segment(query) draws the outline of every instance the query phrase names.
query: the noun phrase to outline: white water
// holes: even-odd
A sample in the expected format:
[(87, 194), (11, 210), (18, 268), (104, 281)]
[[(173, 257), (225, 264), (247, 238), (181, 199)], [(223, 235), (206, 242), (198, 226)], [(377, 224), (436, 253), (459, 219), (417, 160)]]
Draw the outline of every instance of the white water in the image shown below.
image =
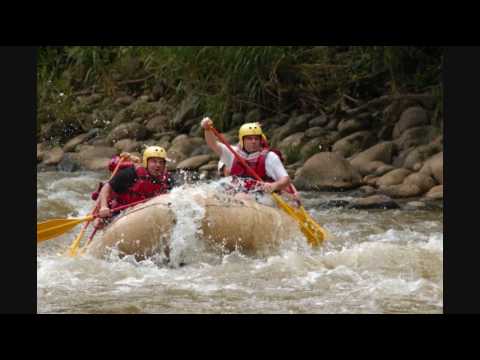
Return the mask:
[[(113, 254), (107, 261), (86, 256), (73, 258), (56, 255), (65, 251), (78, 233), (80, 228), (58, 238), (39, 244), (37, 251), (37, 312), (42, 313), (443, 313), (443, 212), (439, 210), (384, 210), (364, 211), (339, 208), (323, 209), (316, 205), (321, 201), (336, 199), (352, 199), (348, 195), (325, 193), (303, 193), (307, 210), (332, 236), (322, 248), (314, 250), (296, 239), (285, 242), (279, 251), (265, 256), (248, 257), (236, 252), (224, 255), (208, 253), (204, 248), (198, 225), (204, 210), (185, 195), (185, 191), (174, 190), (176, 201), (173, 207), (177, 217), (172, 239), (171, 263), (167, 265), (157, 258), (139, 262), (130, 257), (120, 259)], [(37, 177), (37, 220), (55, 217), (81, 216), (88, 213), (93, 204), (88, 195), (107, 174), (87, 173), (39, 173)], [(205, 184), (189, 188), (187, 192), (201, 194), (207, 189), (217, 188), (217, 184)]]

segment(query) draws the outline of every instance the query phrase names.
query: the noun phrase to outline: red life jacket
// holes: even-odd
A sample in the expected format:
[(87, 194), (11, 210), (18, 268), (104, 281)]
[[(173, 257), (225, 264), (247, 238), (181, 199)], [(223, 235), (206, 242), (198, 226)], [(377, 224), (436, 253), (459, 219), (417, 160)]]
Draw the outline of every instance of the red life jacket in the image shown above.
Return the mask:
[[(249, 159), (244, 158), (245, 161), (252, 170), (265, 182), (273, 182), (275, 181), (266, 174), (266, 168), (265, 164), (266, 158), (270, 149), (266, 148), (261, 151), (257, 157)], [(253, 190), (257, 182), (256, 178), (253, 178), (240, 162), (235, 157), (229, 174), (235, 177), (243, 178), (243, 187), (248, 191)]]
[[(111, 173), (114, 171), (117, 165), (120, 160), (120, 156), (116, 155), (111, 158), (108, 164), (108, 168)], [(98, 186), (96, 191), (91, 194), (91, 199), (95, 201), (96, 201), (102, 188), (104, 184), (104, 182), (100, 182)], [(118, 171), (134, 166), (133, 162), (129, 161), (123, 161), (120, 165)]]
[(151, 198), (160, 194), (163, 194), (170, 190), (171, 176), (169, 172), (166, 172), (159, 177), (154, 177), (150, 175), (144, 167), (137, 167), (135, 170), (138, 177), (133, 185), (124, 193), (116, 193), (112, 191), (113, 199), (117, 201), (119, 205), (125, 205), (142, 200), (147, 198)]

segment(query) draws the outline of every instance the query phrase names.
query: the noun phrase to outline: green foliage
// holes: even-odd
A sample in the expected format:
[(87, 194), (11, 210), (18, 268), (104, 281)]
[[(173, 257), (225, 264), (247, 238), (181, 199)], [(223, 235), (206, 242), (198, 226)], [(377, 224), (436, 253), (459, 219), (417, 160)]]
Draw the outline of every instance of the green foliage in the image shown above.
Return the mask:
[[(391, 92), (428, 91), (441, 86), (441, 70), (443, 47), (385, 46), (176, 46), (71, 46), (67, 47), (40, 47), (38, 59), (38, 94), (40, 121), (67, 116), (72, 102), (70, 96), (75, 92), (96, 86), (98, 90), (114, 96), (119, 89), (138, 92), (151, 88), (160, 79), (166, 86), (166, 98), (177, 104), (188, 94), (197, 96), (200, 101), (200, 111), (215, 118), (224, 128), (228, 128), (232, 112), (243, 112), (259, 106), (271, 114), (284, 113), (294, 108), (300, 111), (313, 111), (327, 108), (345, 93), (362, 101)], [(148, 79), (136, 85), (122, 85), (123, 80)], [(60, 91), (66, 96), (61, 101), (57, 102)], [(44, 108), (48, 104), (52, 105), (50, 109)]]

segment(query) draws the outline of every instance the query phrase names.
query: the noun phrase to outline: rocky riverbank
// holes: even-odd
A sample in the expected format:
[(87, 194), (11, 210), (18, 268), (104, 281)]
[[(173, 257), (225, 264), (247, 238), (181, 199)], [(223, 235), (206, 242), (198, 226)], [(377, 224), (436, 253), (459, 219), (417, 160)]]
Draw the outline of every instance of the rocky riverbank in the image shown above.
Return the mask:
[[(329, 113), (296, 113), (269, 115), (258, 109), (253, 109), (246, 113), (233, 113), (227, 122), (233, 127), (224, 133), (231, 143), (236, 143), (239, 126), (245, 122), (260, 121), (272, 147), (280, 148), (286, 159), (286, 167), (298, 190), (338, 191), (358, 189), (365, 197), (356, 204), (357, 208), (382, 207), (395, 207), (395, 199), (420, 198), (425, 201), (443, 199), (443, 121), (437, 121), (436, 112), (439, 106), (433, 96), (424, 94), (384, 96), (360, 105), (352, 99), (344, 99)], [(65, 129), (61, 122), (50, 122), (42, 126), (37, 147), (37, 171), (54, 170), (67, 171), (90, 170), (105, 170), (108, 162), (113, 155), (128, 151), (140, 156), (144, 146), (155, 145), (164, 146), (173, 162), (168, 163), (169, 169), (176, 172), (183, 170), (197, 174), (200, 179), (217, 178), (218, 157), (206, 146), (199, 123), (204, 114), (198, 113), (195, 98), (187, 98), (178, 106), (173, 106), (164, 99), (160, 88), (149, 93), (136, 96), (121, 94), (114, 99), (98, 94), (77, 97), (75, 103), (77, 107), (74, 136), (65, 136)]]

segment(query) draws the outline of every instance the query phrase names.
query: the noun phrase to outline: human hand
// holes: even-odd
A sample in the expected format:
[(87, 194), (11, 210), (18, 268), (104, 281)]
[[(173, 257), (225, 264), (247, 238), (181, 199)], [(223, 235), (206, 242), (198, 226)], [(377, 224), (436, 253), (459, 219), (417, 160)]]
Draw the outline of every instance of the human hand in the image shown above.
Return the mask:
[(202, 128), (206, 129), (204, 130), (209, 130), (213, 125), (213, 121), (208, 117), (204, 117), (206, 118), (203, 118), (200, 124)]
[(98, 215), (100, 218), (104, 218), (111, 217), (111, 213), (110, 208), (106, 207), (101, 207), (98, 213)]
[(271, 193), (277, 190), (275, 183), (262, 182), (261, 185), (263, 189), (266, 193)]

